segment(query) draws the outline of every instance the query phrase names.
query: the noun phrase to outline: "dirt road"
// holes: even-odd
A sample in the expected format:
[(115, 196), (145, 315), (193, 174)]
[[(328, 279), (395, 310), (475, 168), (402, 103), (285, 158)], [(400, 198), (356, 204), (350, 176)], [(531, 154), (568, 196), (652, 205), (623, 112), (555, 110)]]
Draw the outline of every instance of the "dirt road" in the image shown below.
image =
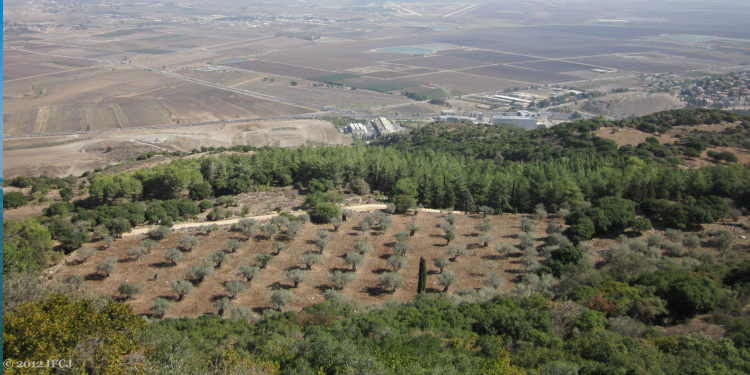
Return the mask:
[[(197, 222), (177, 223), (173, 225), (172, 230), (178, 230), (196, 228), (208, 225), (216, 225), (221, 226), (226, 225), (230, 225), (238, 223), (244, 219), (254, 219), (259, 221), (268, 220), (279, 215), (277, 214), (267, 214), (269, 215), (264, 215), (242, 218), (235, 218), (217, 221)], [(369, 204), (365, 205), (360, 205), (344, 207), (342, 208), (356, 211), (366, 211), (379, 209), (383, 209), (387, 206), (384, 204)], [(145, 234), (158, 226), (147, 226), (134, 229), (128, 233), (123, 234), (123, 237), (135, 236)], [(296, 216), (305, 213), (304, 211), (293, 211), (292, 214)]]

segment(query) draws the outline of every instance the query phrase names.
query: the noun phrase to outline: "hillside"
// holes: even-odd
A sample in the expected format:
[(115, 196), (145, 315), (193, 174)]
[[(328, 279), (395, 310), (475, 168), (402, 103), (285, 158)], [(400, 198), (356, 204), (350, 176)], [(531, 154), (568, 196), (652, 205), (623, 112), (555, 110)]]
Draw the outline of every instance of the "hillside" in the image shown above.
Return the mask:
[[(742, 373), (750, 372), (750, 279), (750, 219), (750, 166), (744, 162), (749, 119), (723, 111), (675, 110), (625, 121), (583, 120), (533, 132), (490, 126), (437, 123), (367, 145), (242, 149), (207, 149), (161, 163), (149, 160), (88, 172), (83, 177), (20, 177), (9, 180), (3, 210), (25, 210), (38, 216), (4, 220), (5, 358), (37, 358), (41, 355), (73, 356), (82, 372), (89, 357), (79, 346), (99, 342), (93, 352), (111, 359), (100, 368), (186, 373), (336, 374), (341, 373), (665, 374)], [(420, 294), (420, 257), (425, 258), (424, 289)], [(29, 327), (39, 327), (41, 335), (29, 337)], [(442, 273), (434, 260), (446, 257)]]

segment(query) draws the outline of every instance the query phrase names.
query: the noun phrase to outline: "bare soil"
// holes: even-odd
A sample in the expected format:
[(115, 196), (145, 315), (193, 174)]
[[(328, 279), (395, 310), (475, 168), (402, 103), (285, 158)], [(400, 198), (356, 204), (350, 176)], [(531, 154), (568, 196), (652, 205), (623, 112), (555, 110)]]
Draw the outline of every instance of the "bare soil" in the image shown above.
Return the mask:
[[(366, 303), (381, 303), (392, 299), (403, 301), (411, 300), (416, 293), (419, 257), (426, 258), (429, 272), (427, 287), (430, 292), (443, 291), (438, 281), (438, 269), (432, 264), (435, 258), (446, 257), (446, 243), (437, 224), (445, 222), (445, 214), (424, 211), (416, 217), (417, 224), (422, 227), (409, 241), (415, 248), (408, 256), (408, 265), (399, 271), (405, 284), (392, 294), (377, 287), (379, 274), (390, 270), (386, 261), (396, 240), (393, 235), (402, 230), (415, 217), (400, 215), (392, 216), (394, 225), (384, 233), (378, 230), (369, 231), (368, 242), (373, 245), (375, 251), (365, 256), (365, 264), (353, 272), (345, 265), (343, 254), (354, 251), (353, 243), (366, 236), (353, 228), (367, 213), (360, 212), (334, 232), (331, 225), (307, 225), (302, 233), (293, 241), (289, 241), (282, 233), (274, 239), (284, 242), (286, 248), (274, 258), (256, 280), (232, 302), (232, 306), (247, 306), (259, 311), (272, 307), (268, 294), (275, 288), (287, 288), (294, 292), (298, 300), (287, 308), (299, 308), (320, 302), (324, 299), (322, 293), (332, 287), (328, 277), (335, 269), (354, 273), (358, 278), (343, 290), (344, 294)], [(128, 302), (137, 313), (147, 313), (156, 298), (177, 298), (170, 285), (173, 280), (185, 279), (185, 273), (192, 265), (210, 263), (209, 256), (212, 252), (226, 249), (226, 242), (231, 238), (239, 238), (244, 242), (236, 254), (229, 254), (229, 260), (218, 269), (181, 302), (176, 303), (166, 316), (194, 316), (206, 313), (216, 313), (212, 301), (228, 294), (222, 284), (227, 281), (241, 279), (237, 275), (240, 265), (254, 264), (253, 255), (271, 251), (271, 241), (262, 234), (248, 241), (238, 232), (233, 232), (224, 228), (207, 235), (194, 231), (200, 241), (200, 247), (184, 254), (185, 258), (174, 267), (166, 265), (163, 256), (166, 249), (177, 246), (179, 239), (184, 233), (174, 233), (160, 242), (158, 247), (136, 261), (127, 261), (126, 251), (146, 237), (142, 235), (118, 239), (110, 249), (102, 250), (84, 264), (77, 264), (75, 252), (70, 255), (64, 264), (49, 270), (55, 279), (62, 280), (72, 274), (80, 274), (87, 278), (81, 289), (94, 294), (118, 296), (117, 289), (121, 281), (140, 285), (145, 291)], [(508, 214), (490, 217), (496, 239), (486, 248), (478, 247), (474, 226), (484, 220), (478, 215), (459, 215), (455, 243), (466, 245), (469, 250), (468, 256), (460, 257), (445, 268), (459, 275), (459, 281), (450, 289), (483, 287), (484, 276), (489, 270), (488, 261), (494, 262), (507, 281), (502, 289), (508, 290), (519, 281), (525, 272), (517, 257), (500, 258), (494, 249), (496, 244), (505, 241), (517, 244), (518, 224), (522, 216)], [(300, 267), (299, 255), (317, 251), (314, 245), (318, 229), (331, 230), (330, 245), (323, 253), (325, 264), (313, 266), (306, 279), (297, 289), (284, 279), (282, 272)], [(96, 264), (108, 257), (116, 257), (119, 261), (117, 268), (110, 277), (102, 279), (95, 271)], [(543, 233), (539, 233), (537, 245), (541, 245)], [(538, 224), (539, 228), (546, 227), (546, 219)]]

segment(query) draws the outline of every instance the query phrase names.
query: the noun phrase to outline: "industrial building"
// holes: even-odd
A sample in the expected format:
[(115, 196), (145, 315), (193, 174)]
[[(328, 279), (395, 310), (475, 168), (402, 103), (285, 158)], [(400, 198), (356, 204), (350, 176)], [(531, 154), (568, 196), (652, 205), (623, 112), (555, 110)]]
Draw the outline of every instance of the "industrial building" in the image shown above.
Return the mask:
[(514, 114), (508, 114), (493, 116), (492, 121), (493, 125), (505, 124), (526, 129), (536, 129), (540, 126), (538, 124), (540, 119), (538, 115), (525, 111), (519, 111)]
[(371, 135), (369, 130), (368, 127), (363, 124), (359, 123), (350, 123), (346, 128), (347, 132), (362, 137), (367, 137)]
[(372, 126), (375, 128), (379, 136), (382, 136), (396, 132), (396, 128), (387, 118), (383, 117), (378, 117), (370, 121)]

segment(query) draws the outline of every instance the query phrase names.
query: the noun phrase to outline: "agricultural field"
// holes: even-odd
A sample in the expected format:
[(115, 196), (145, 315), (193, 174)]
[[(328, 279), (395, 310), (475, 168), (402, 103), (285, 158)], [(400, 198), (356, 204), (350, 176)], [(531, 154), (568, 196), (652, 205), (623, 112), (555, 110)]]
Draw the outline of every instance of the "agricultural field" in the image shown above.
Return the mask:
[[(212, 302), (228, 294), (223, 285), (228, 281), (242, 279), (238, 274), (241, 266), (255, 263), (253, 259), (257, 254), (273, 252), (270, 247), (275, 240), (283, 243), (284, 247), (253, 280), (247, 289), (233, 299), (232, 306), (248, 306), (259, 312), (273, 307), (268, 295), (273, 289), (280, 288), (292, 291), (298, 299), (287, 308), (295, 309), (323, 302), (323, 291), (333, 287), (329, 278), (332, 272), (339, 271), (355, 276), (354, 280), (343, 289), (343, 293), (354, 299), (371, 303), (382, 303), (388, 300), (408, 301), (415, 297), (419, 262), (419, 257), (425, 257), (428, 267), (427, 292), (443, 291), (443, 286), (438, 282), (439, 270), (433, 263), (436, 258), (450, 258), (442, 232), (438, 225), (446, 221), (446, 214), (425, 211), (414, 217), (410, 215), (394, 215), (392, 227), (385, 231), (374, 229), (364, 233), (354, 228), (368, 213), (360, 212), (334, 232), (332, 226), (307, 224), (302, 232), (293, 240), (282, 234), (270, 238), (261, 232), (249, 240), (239, 232), (228, 231), (226, 226), (207, 235), (198, 230), (174, 233), (163, 240), (149, 254), (132, 261), (128, 261), (127, 250), (139, 244), (145, 237), (141, 235), (120, 238), (108, 249), (101, 250), (84, 264), (77, 264), (75, 253), (70, 255), (69, 260), (52, 271), (54, 279), (63, 280), (72, 274), (83, 275), (87, 281), (80, 288), (94, 294), (118, 296), (117, 289), (121, 281), (141, 286), (144, 292), (128, 302), (136, 313), (147, 313), (157, 297), (177, 301), (177, 296), (172, 289), (171, 282), (185, 278), (185, 273), (194, 265), (209, 263), (209, 255), (216, 251), (224, 251), (229, 240), (235, 238), (240, 240), (241, 244), (236, 253), (227, 253), (228, 260), (180, 302), (176, 303), (167, 316), (193, 316), (215, 312)], [(517, 255), (501, 256), (495, 249), (496, 243), (507, 242), (518, 245), (517, 233), (521, 215), (491, 216), (492, 235), (497, 239), (485, 248), (478, 244), (478, 232), (474, 227), (483, 221), (482, 216), (457, 214), (457, 239), (450, 243), (467, 248), (467, 252), (444, 268), (458, 275), (458, 280), (450, 289), (483, 287), (486, 273), (493, 271), (500, 273), (506, 281), (501, 290), (511, 289), (526, 273)], [(411, 221), (423, 228), (407, 240), (415, 249), (408, 252), (406, 265), (398, 270), (405, 283), (392, 293), (378, 287), (379, 274), (394, 270), (387, 261), (397, 240), (393, 236), (406, 228)], [(315, 244), (320, 230), (328, 233), (328, 246), (323, 250), (322, 261), (305, 272), (307, 278), (295, 287), (283, 277), (286, 271), (306, 268), (299, 260), (303, 254), (317, 253)], [(170, 266), (164, 259), (165, 249), (179, 247), (179, 239), (187, 235), (194, 235), (200, 243), (194, 250), (184, 253), (183, 259), (175, 266)], [(365, 255), (363, 263), (354, 269), (345, 263), (344, 255), (355, 250), (354, 243), (365, 238), (373, 248), (372, 252)], [(95, 271), (95, 265), (108, 256), (119, 259), (115, 270), (108, 278), (103, 278)], [(536, 245), (542, 245), (544, 234), (540, 233), (535, 237)], [(539, 228), (546, 228), (547, 220), (536, 223)], [(611, 242), (602, 240), (600, 246)]]
[(351, 136), (342, 134), (329, 122), (320, 120), (278, 120), (260, 122), (221, 124), (160, 129), (127, 130), (103, 132), (91, 132), (86, 135), (71, 135), (51, 137), (16, 138), (6, 138), (4, 142), (4, 175), (9, 178), (21, 175), (43, 175), (63, 177), (69, 175), (79, 175), (86, 171), (133, 159), (139, 155), (147, 152), (178, 151), (188, 152), (201, 146), (226, 147), (237, 145), (268, 146), (297, 146), (307, 144), (348, 144), (352, 142)]
[[(569, 5), (542, 9), (532, 4), (411, 4), (407, 6), (389, 3), (382, 8), (276, 4), (259, 5), (260, 13), (226, 4), (232, 15), (216, 15), (216, 8), (196, 6), (185, 19), (181, 9), (157, 6), (165, 21), (155, 22), (149, 18), (153, 11), (136, 5), (127, 6), (127, 19), (94, 13), (102, 19), (78, 28), (57, 28), (30, 32), (21, 28), (5, 37), (4, 114), (7, 135), (66, 133), (159, 126), (175, 126), (188, 123), (298, 115), (328, 107), (365, 114), (383, 113), (383, 107), (411, 101), (399, 95), (402, 90), (443, 90), (472, 94), (543, 85), (595, 86), (604, 81), (629, 85), (633, 77), (642, 74), (718, 69), (750, 63), (746, 52), (750, 42), (740, 16), (747, 9), (734, 9), (733, 17), (723, 18), (721, 28), (705, 30), (698, 19), (673, 12), (659, 4), (650, 5), (648, 11), (626, 2), (616, 11), (597, 6)], [(57, 12), (59, 24), (82, 19), (90, 10), (63, 9)], [(13, 11), (21, 4), (9, 5), (9, 15), (21, 24), (40, 20), (41, 15)], [(310, 81), (340, 84), (354, 90), (312, 90)], [(276, 97), (280, 100), (238, 95), (234, 87)], [(620, 18), (622, 10), (649, 16)], [(707, 11), (697, 3), (686, 7)], [(679, 29), (691, 24), (694, 32)], [(315, 35), (310, 40), (295, 35)], [(290, 87), (290, 81), (296, 81), (300, 87)], [(325, 17), (315, 18), (325, 9)]]

